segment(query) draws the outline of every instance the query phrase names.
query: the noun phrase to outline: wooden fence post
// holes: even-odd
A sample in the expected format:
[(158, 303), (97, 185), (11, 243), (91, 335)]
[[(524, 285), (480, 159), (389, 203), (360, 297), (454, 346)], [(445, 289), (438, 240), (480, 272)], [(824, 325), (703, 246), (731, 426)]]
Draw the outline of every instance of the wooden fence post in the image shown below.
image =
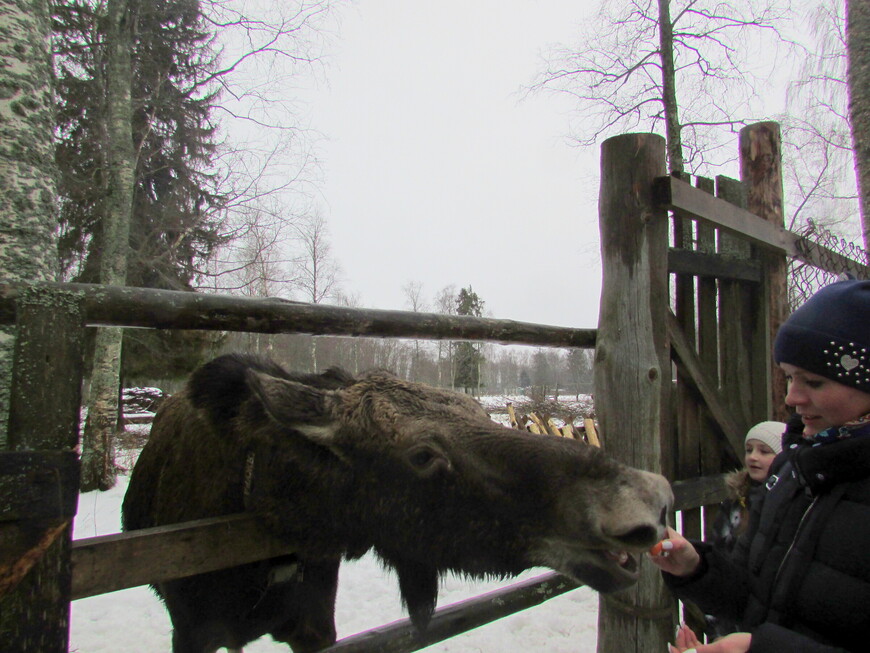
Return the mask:
[[(654, 134), (626, 134), (607, 139), (602, 145), (599, 214), (603, 277), (595, 365), (595, 407), (607, 452), (626, 464), (652, 471), (669, 473), (665, 466), (673, 458), (670, 413), (671, 364), (667, 328), (669, 304), (667, 260), (668, 244), (668, 224), (666, 212), (656, 207), (652, 196), (653, 180), (666, 172), (665, 140)], [(664, 650), (675, 629), (676, 602), (664, 587), (658, 569), (643, 558), (640, 583), (627, 591), (600, 597), (598, 653), (620, 653)]]
[[(777, 122), (759, 122), (742, 128), (739, 135), (741, 180), (746, 188), (748, 210), (766, 221), (780, 227), (784, 226), (780, 128)], [(784, 403), (786, 392), (786, 383), (784, 375), (773, 363), (771, 354), (773, 340), (780, 325), (787, 315), (787, 262), (785, 256), (766, 252), (759, 252), (765, 271), (763, 275), (762, 306), (766, 305), (769, 322), (766, 343), (760, 343), (767, 356), (769, 374), (765, 383), (758, 383), (756, 387), (766, 387), (770, 389), (767, 408), (764, 412), (768, 419), (786, 420), (789, 412)]]
[(17, 333), (14, 358), (7, 451), (0, 452), (0, 495), (3, 499), (0, 514), (0, 639), (4, 653), (67, 653), (69, 625), (71, 525), (78, 499), (78, 457), (74, 450), (77, 445), (82, 373), (83, 318), (77, 293), (33, 289), (17, 302)]

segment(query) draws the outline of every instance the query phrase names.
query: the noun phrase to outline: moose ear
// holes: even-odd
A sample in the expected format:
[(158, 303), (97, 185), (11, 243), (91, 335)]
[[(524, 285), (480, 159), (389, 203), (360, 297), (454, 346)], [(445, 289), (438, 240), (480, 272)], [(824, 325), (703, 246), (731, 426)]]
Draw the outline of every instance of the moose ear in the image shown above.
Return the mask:
[(335, 432), (335, 423), (329, 408), (334, 391), (319, 389), (300, 383), (249, 370), (247, 374), (247, 383), (253, 394), (261, 403), (267, 415), (280, 425), (297, 431), (316, 443), (325, 446), (332, 446)]

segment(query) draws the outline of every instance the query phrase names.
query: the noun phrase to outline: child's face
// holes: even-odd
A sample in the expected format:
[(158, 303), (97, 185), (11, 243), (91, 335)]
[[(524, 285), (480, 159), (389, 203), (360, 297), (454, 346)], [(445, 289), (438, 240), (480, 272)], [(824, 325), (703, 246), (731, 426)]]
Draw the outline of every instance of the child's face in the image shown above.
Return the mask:
[(748, 439), (745, 444), (745, 465), (751, 479), (756, 482), (762, 482), (766, 480), (768, 476), (768, 470), (776, 454), (768, 445), (759, 440), (753, 439)]
[(839, 426), (856, 419), (870, 412), (870, 394), (839, 383), (790, 364), (782, 363), (780, 365), (788, 380), (788, 390), (785, 400), (786, 404), (795, 408), (800, 415), (805, 426), (804, 435), (810, 436), (829, 428)]

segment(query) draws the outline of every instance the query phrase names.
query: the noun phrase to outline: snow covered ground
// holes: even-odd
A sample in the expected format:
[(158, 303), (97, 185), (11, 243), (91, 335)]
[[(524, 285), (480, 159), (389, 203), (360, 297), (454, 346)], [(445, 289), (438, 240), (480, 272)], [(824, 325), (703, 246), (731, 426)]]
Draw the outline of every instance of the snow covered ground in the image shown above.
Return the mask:
[[(590, 589), (582, 587), (527, 610), (426, 648), (429, 652), (472, 653), (530, 650), (551, 653), (583, 653), (596, 651), (598, 595)], [(171, 626), (162, 604), (146, 586), (75, 601), (72, 605), (70, 648), (71, 653), (170, 652)], [(352, 563), (343, 563), (340, 575), (336, 612), (336, 622), (339, 639), (407, 617), (401, 608), (395, 576), (382, 568), (375, 558), (370, 555)], [(106, 492), (89, 492), (81, 495), (75, 525), (74, 537), (81, 539), (120, 531), (120, 508), (129, 477), (122, 474), (116, 487)], [(449, 576), (444, 579), (439, 597), (439, 608), (503, 586), (506, 582), (473, 582)], [(266, 637), (245, 647), (246, 653), (287, 652), (289, 648)], [(131, 467), (136, 454), (121, 452), (118, 462), (123, 469)], [(519, 579), (532, 578), (548, 570), (539, 569), (526, 572)]]

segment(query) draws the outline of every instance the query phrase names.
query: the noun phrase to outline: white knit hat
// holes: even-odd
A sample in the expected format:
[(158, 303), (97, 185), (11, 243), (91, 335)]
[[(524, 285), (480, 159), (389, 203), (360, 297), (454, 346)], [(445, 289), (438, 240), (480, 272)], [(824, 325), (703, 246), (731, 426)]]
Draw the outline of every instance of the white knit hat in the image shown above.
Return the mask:
[(786, 429), (786, 424), (778, 421), (765, 421), (757, 424), (750, 428), (745, 437), (744, 443), (754, 439), (762, 442), (768, 446), (777, 454), (782, 451), (782, 436)]

